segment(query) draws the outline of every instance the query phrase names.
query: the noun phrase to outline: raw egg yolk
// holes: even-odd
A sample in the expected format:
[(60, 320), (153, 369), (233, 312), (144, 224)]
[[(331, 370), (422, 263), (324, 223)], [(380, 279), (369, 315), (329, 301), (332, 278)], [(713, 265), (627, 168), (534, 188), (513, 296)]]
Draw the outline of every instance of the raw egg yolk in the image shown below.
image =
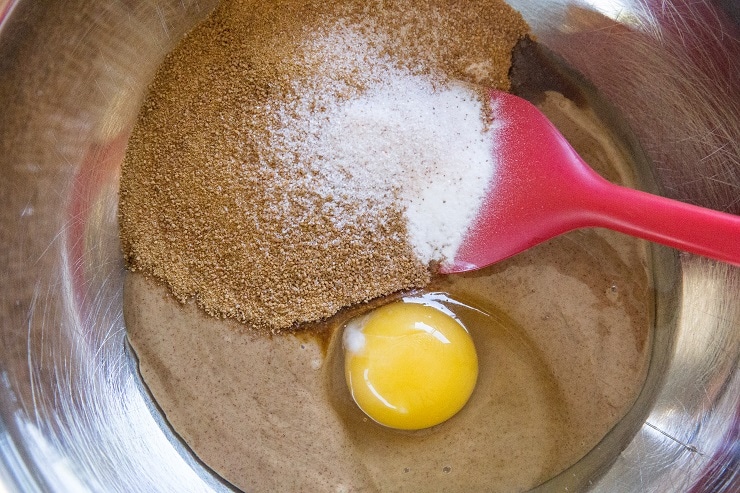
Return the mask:
[(345, 377), (352, 396), (362, 411), (375, 421), (388, 427), (406, 430), (422, 429), (442, 423), (457, 413), (467, 402), (475, 386), (478, 373), (478, 360), (472, 339), (463, 325), (452, 315), (439, 308), (421, 303), (400, 301), (386, 305), (350, 322), (345, 328), (343, 339), (345, 355)]

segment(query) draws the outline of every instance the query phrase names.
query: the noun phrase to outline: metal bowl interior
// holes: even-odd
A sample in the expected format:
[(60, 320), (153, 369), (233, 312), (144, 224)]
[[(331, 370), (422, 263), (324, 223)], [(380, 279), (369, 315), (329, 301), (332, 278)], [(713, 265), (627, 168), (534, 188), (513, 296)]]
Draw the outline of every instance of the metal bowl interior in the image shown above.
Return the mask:
[[(121, 305), (123, 268), (116, 225), (118, 171), (127, 133), (136, 115), (147, 84), (167, 50), (214, 5), (212, 0), (48, 1), (0, 0), (0, 203), (0, 491), (218, 491), (230, 488), (194, 458), (167, 426), (139, 379), (133, 358), (126, 349)], [(650, 186), (674, 198), (738, 214), (740, 210), (740, 94), (738, 25), (718, 3), (673, 1), (594, 0), (589, 2), (514, 1), (541, 41), (592, 82), (625, 119), (651, 164), (644, 172), (656, 180)], [(740, 421), (740, 330), (740, 269), (704, 259), (655, 248), (657, 304), (654, 352), (647, 384), (633, 409), (585, 459), (539, 488), (548, 491), (733, 491), (738, 481), (738, 432)]]

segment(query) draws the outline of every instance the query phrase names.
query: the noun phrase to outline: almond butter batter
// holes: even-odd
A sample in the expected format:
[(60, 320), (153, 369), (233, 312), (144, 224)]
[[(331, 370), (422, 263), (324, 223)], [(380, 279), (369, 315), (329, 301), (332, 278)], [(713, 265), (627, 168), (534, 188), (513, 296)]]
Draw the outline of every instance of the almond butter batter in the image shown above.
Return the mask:
[[(567, 468), (590, 450), (631, 406), (644, 380), (649, 355), (652, 299), (646, 243), (601, 229), (569, 233), (480, 272), (434, 279), (427, 289), (447, 292), (451, 297), (488, 312), (489, 316), (470, 315), (467, 322), (478, 351), (480, 366), (478, 385), (466, 407), (449, 421), (422, 432), (404, 433), (385, 429), (368, 420), (353, 404), (342, 379), (339, 344), (341, 323), (364, 307), (341, 312), (323, 326), (324, 339), (302, 333), (268, 336), (245, 331), (238, 323), (209, 318), (192, 301), (182, 306), (165, 287), (136, 273), (127, 276), (124, 312), (130, 341), (138, 357), (142, 376), (171, 425), (200, 459), (237, 487), (249, 491), (518, 491), (529, 489)], [(586, 160), (608, 178), (633, 186), (627, 154), (607, 128), (588, 107), (578, 106), (558, 93), (548, 92), (540, 106)]]

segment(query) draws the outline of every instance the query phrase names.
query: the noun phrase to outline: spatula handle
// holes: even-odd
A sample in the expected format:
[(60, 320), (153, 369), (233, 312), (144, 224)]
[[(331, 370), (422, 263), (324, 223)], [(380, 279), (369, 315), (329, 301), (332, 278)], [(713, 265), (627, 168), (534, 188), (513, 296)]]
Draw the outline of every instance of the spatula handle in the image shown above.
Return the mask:
[(604, 182), (603, 189), (594, 200), (593, 205), (596, 210), (595, 226), (601, 226), (689, 252), (712, 258), (740, 266), (740, 216), (720, 212)]

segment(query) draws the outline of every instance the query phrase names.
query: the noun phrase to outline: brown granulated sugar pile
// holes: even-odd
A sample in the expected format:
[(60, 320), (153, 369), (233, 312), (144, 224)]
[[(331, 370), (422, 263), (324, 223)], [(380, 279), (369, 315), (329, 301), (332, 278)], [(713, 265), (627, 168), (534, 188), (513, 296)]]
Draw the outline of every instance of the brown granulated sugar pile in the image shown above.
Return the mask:
[[(119, 219), (123, 249), (128, 268), (164, 281), (181, 302), (193, 297), (211, 316), (235, 318), (253, 328), (277, 332), (331, 316), (341, 308), (404, 289), (424, 286), (430, 279), (430, 267), (419, 261), (408, 241), (403, 211), (397, 208), (363, 215), (367, 204), (353, 200), (352, 194), (321, 188), (321, 171), (312, 162), (303, 162), (295, 149), (282, 148), (275, 136), (307, 131), (300, 128), (285, 128), (285, 120), (296, 121), (296, 107), (319, 115), (328, 105), (361, 94), (384, 75), (376, 69), (383, 65), (440, 82), (459, 81), (484, 87), (509, 88), (508, 74), (512, 47), (529, 30), (520, 15), (499, 0), (471, 2), (461, 0), (397, 1), (223, 1), (210, 17), (190, 33), (165, 60), (153, 81), (128, 145), (121, 178)], [(360, 45), (373, 55), (349, 56)], [(376, 67), (373, 77), (364, 74), (370, 66)]]

